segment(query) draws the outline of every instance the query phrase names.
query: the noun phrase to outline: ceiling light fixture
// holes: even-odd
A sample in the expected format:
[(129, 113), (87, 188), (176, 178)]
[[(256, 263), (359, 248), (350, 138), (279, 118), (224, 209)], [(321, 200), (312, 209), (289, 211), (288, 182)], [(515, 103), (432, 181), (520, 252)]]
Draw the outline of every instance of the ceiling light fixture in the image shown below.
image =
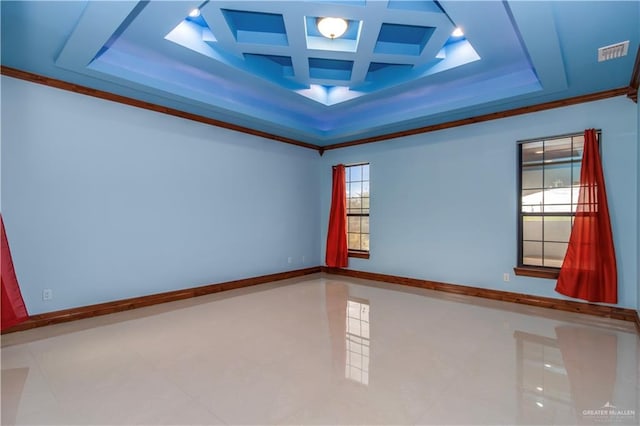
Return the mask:
[(194, 18), (200, 16), (201, 11), (197, 8), (192, 10), (189, 12), (189, 17)]
[(457, 27), (459, 28), (454, 28), (456, 29), (452, 32), (451, 36), (456, 37), (460, 37), (464, 36), (464, 33), (461, 28)]
[(317, 20), (317, 27), (319, 31), (324, 37), (332, 39), (338, 38), (342, 36), (347, 30), (348, 24), (346, 20), (341, 18), (336, 18), (326, 17)]

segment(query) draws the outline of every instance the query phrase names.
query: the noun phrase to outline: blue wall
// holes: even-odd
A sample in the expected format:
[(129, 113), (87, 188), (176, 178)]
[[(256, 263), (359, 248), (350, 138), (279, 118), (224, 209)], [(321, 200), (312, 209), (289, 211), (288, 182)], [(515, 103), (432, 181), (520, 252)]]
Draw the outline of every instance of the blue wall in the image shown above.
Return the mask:
[[(565, 298), (554, 291), (555, 280), (512, 276), (517, 257), (516, 176), (517, 172), (516, 141), (581, 131), (592, 126), (603, 130), (603, 160), (619, 271), (619, 306), (636, 308), (638, 304), (638, 179), (638, 130), (636, 105), (624, 97), (611, 99), (413, 136), (385, 142), (327, 151), (322, 158), (322, 236), (326, 233), (331, 187), (331, 165), (341, 163), (370, 162), (371, 196), (371, 259), (349, 259), (352, 269), (559, 298)], [(503, 282), (503, 272), (512, 275), (509, 282)]]
[[(32, 314), (307, 267), (320, 265), (318, 153), (309, 150), (110, 102), (12, 79), (2, 76), (2, 211), (11, 245), (15, 267), (28, 310)], [(54, 300), (43, 302), (42, 289), (53, 288)]]
[[(349, 259), (353, 269), (560, 298), (552, 280), (513, 276), (516, 254), (516, 140), (584, 130), (592, 126), (603, 130), (603, 157), (619, 270), (619, 306), (640, 308), (640, 234), (638, 212), (640, 198), (638, 106), (623, 97), (328, 152), (322, 157), (312, 151), (2, 76), (2, 139), (1, 202), (17, 273), (30, 314), (34, 314), (322, 264), (331, 187), (331, 164), (367, 161), (371, 162), (371, 259)], [(42, 289), (53, 288), (54, 300), (42, 302)], [(510, 282), (501, 281), (504, 272), (511, 274)]]

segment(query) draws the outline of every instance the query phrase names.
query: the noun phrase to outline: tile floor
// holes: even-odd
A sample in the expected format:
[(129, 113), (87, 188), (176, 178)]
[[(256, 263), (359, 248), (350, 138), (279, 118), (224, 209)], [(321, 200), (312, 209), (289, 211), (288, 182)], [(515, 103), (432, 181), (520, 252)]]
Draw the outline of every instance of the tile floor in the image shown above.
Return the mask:
[(639, 424), (639, 340), (632, 323), (598, 318), (321, 274), (106, 316), (2, 336), (2, 425), (24, 424), (456, 424)]

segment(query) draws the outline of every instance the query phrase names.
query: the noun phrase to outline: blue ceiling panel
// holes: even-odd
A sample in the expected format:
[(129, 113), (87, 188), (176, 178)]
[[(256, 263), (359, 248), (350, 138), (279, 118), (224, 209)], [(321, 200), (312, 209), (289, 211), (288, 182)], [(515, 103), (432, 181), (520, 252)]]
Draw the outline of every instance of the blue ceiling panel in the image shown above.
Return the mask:
[(331, 80), (341, 80), (348, 81), (350, 80), (353, 67), (353, 61), (352, 61), (318, 58), (309, 58), (309, 67), (310, 77), (314, 79)]
[(236, 33), (240, 31), (268, 33), (286, 34), (283, 16), (279, 14), (255, 12), (248, 11), (221, 9), (232, 32)]
[(223, 14), (231, 31), (234, 35), (237, 42), (242, 43), (271, 44), (287, 46), (288, 45), (287, 36), (284, 23), (283, 16), (279, 14), (265, 13), (235, 10), (221, 9)]
[(374, 62), (371, 62), (367, 74), (366, 80), (371, 82), (372, 81), (382, 80), (386, 81), (392, 78), (402, 78), (404, 74), (409, 73), (412, 69), (414, 65), (406, 64), (398, 64)]
[(262, 70), (266, 77), (270, 78), (291, 77), (293, 76), (293, 70), (292, 61), (290, 57), (283, 56), (269, 55), (253, 54), (245, 53), (244, 56), (246, 62), (252, 67), (257, 70)]
[(378, 38), (378, 41), (392, 44), (411, 44), (418, 45), (422, 47), (424, 46), (435, 29), (430, 27), (424, 27), (411, 25), (391, 24), (384, 23), (381, 28)]
[(333, 3), (339, 5), (353, 6), (360, 7), (366, 6), (367, 2), (368, 1), (374, 1), (376, 0), (324, 0), (325, 3)]
[(443, 12), (437, 2), (429, 0), (424, 1), (422, 0), (390, 0), (388, 3), (388, 8), (393, 9), (421, 11), (434, 12)]

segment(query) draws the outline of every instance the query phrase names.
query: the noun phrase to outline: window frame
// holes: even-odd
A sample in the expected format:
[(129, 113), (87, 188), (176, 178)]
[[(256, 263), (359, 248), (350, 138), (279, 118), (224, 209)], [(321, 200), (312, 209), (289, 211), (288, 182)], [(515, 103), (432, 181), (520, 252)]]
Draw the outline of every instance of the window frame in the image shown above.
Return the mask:
[[(571, 227), (573, 227), (573, 219), (576, 215), (576, 211), (564, 212), (540, 212), (533, 214), (527, 213), (526, 215), (522, 210), (522, 196), (523, 190), (522, 186), (523, 162), (523, 145), (534, 142), (543, 142), (584, 135), (584, 131), (578, 131), (569, 133), (545, 137), (541, 137), (517, 141), (517, 209), (516, 213), (517, 223), (517, 266), (513, 268), (515, 274), (521, 276), (526, 276), (538, 278), (554, 279), (558, 278), (561, 267), (529, 265), (524, 264), (524, 234), (523, 218), (526, 216), (539, 216), (543, 218), (546, 216), (567, 216), (572, 218), (572, 222)], [(596, 133), (599, 150), (601, 146), (601, 130), (597, 128)], [(545, 240), (543, 235), (542, 243), (544, 244)], [(582, 156), (579, 161), (582, 162)], [(544, 158), (543, 160), (543, 169), (544, 167)]]
[[(366, 259), (370, 259), (370, 250), (359, 250), (348, 248), (348, 257)], [(349, 232), (349, 217), (365, 217), (370, 218), (370, 203), (367, 213), (349, 213), (349, 196), (346, 200), (347, 206), (346, 210), (347, 222), (347, 235)], [(370, 172), (370, 162), (361, 162), (355, 163), (345, 164), (345, 169), (352, 167), (365, 166), (363, 165), (369, 166), (369, 174)], [(348, 186), (351, 181), (347, 179), (347, 174), (345, 174), (345, 186)], [(370, 174), (369, 177), (366, 181), (369, 185), (370, 189)], [(365, 182), (364, 178), (361, 182)], [(369, 201), (370, 199), (370, 191), (369, 193)], [(370, 231), (368, 234), (370, 237)]]

